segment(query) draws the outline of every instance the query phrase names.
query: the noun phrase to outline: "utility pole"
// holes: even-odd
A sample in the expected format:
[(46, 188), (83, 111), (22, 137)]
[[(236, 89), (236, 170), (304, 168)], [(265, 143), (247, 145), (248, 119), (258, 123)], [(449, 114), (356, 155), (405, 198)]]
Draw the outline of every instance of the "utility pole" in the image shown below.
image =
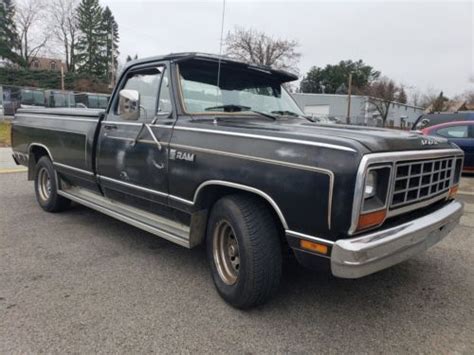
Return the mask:
[(64, 77), (64, 67), (62, 63), (61, 64), (60, 70), (61, 76), (61, 90), (63, 91), (65, 90)]
[(348, 101), (347, 112), (346, 123), (348, 124), (352, 123), (350, 122), (351, 104), (351, 96), (352, 78), (352, 73), (349, 74), (348, 83)]

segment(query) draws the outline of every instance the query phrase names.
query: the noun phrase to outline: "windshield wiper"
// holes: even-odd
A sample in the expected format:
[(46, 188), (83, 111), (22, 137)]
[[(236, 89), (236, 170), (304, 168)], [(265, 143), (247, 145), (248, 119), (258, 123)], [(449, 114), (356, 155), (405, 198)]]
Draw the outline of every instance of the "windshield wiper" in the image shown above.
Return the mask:
[(281, 115), (292, 116), (296, 117), (300, 117), (300, 115), (292, 111), (283, 110), (279, 110), (277, 111), (272, 111), (270, 112), (276, 114)]
[(316, 121), (310, 117), (306, 115), (301, 115), (292, 111), (289, 111), (281, 110), (279, 111), (271, 111), (271, 112), (276, 114), (289, 116), (296, 117), (302, 117), (309, 121), (314, 123)]
[(232, 104), (226, 104), (228, 105), (224, 105), (209, 107), (205, 108), (205, 111), (217, 111), (222, 110), (225, 112), (250, 112), (255, 113), (270, 119), (275, 120), (277, 119), (273, 114), (267, 113), (255, 110), (252, 110), (251, 107), (247, 106)]
[(278, 118), (273, 115), (272, 114), (259, 111), (255, 110), (244, 110), (246, 111), (258, 114), (265, 117), (269, 118), (275, 121), (276, 120), (278, 120), (276, 119)]

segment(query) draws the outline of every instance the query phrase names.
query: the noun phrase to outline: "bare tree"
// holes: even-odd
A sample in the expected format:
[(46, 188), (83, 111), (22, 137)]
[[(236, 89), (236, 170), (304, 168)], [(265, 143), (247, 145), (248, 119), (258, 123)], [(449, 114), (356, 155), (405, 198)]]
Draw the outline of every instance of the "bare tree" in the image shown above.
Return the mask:
[(420, 106), (421, 104), (421, 93), (419, 90), (415, 90), (411, 93), (409, 101), (413, 106)]
[(44, 25), (45, 24), (44, 17), (46, 12), (43, 0), (17, 0), (15, 19), (20, 39), (20, 54), (26, 67), (28, 67), (31, 63), (38, 55), (41, 50), (45, 47), (49, 39), (49, 34)]
[(297, 52), (298, 42), (294, 40), (278, 39), (269, 36), (262, 32), (251, 29), (245, 29), (240, 27), (236, 27), (233, 32), (229, 32), (225, 40), (225, 47), (226, 54), (230, 56), (246, 62), (264, 65), (287, 70), (297, 73), (297, 65), (301, 54)]
[(390, 107), (398, 98), (402, 89), (392, 80), (385, 77), (372, 83), (366, 88), (365, 93), (369, 98), (369, 102), (371, 105), (371, 110), (377, 112), (382, 120), (383, 127), (386, 123), (389, 112)]
[(78, 0), (51, 0), (48, 9), (53, 32), (56, 38), (61, 43), (65, 60), (66, 68), (69, 71), (75, 71), (74, 59), (75, 49), (77, 40), (78, 30), (76, 13), (76, 9), (79, 2)]

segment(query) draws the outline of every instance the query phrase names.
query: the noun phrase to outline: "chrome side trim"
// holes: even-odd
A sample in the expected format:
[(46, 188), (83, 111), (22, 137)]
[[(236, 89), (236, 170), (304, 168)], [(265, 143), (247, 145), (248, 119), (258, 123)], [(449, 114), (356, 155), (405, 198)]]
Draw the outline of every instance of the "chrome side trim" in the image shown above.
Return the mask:
[[(103, 120), (105, 121), (101, 121), (101, 124), (108, 124), (123, 125), (136, 126), (140, 126), (144, 123), (133, 122), (115, 121)], [(146, 124), (151, 127), (162, 128), (172, 129), (174, 127), (171, 125), (151, 124)]]
[(55, 162), (53, 162), (53, 165), (56, 166), (78, 172), (79, 173), (84, 174), (90, 176), (94, 176), (94, 174), (93, 172), (81, 169), (68, 165)]
[(117, 121), (113, 121), (103, 120), (102, 122), (101, 120), (101, 125), (110, 124), (118, 125), (135, 126), (142, 126), (143, 124), (144, 123), (133, 122)]
[(221, 135), (234, 136), (239, 137), (256, 139), (273, 141), (298, 144), (319, 147), (352, 152), (356, 152), (356, 150), (352, 148), (347, 147), (333, 144), (316, 142), (304, 140), (262, 135), (242, 133), (236, 132), (224, 131), (208, 129), (185, 127), (181, 126), (174, 126), (175, 130), (187, 131), (191, 131), (216, 134)]
[(177, 244), (185, 247), (190, 248), (189, 240), (181, 238), (176, 235), (159, 228), (151, 226), (148, 224), (121, 213), (116, 212), (111, 209), (75, 195), (59, 189), (58, 194), (85, 206), (93, 209), (126, 223), (151, 233), (168, 240)]
[(182, 203), (192, 206), (194, 205), (194, 202), (177, 196), (173, 195), (168, 195), (169, 198)]
[(46, 150), (49, 156), (49, 157), (54, 164), (54, 159), (51, 153), (48, 148), (44, 145), (40, 143), (38, 143), (32, 142), (34, 143), (30, 143), (28, 147), (28, 154), (30, 157), (31, 153), (31, 149), (36, 146), (43, 148)]
[[(381, 163), (390, 163), (393, 165), (394, 162), (418, 159), (435, 158), (447, 156), (456, 156), (464, 154), (461, 149), (441, 149), (437, 150), (436, 149), (423, 151), (418, 150), (414, 151), (402, 151), (383, 153), (379, 153), (367, 154), (363, 156), (360, 162), (356, 177), (356, 180), (354, 188), (354, 194), (351, 224), (348, 234), (352, 235), (356, 232), (359, 215), (361, 210), (364, 188), (364, 183), (367, 169), (370, 164)], [(394, 174), (394, 169), (392, 169), (392, 174)], [(394, 187), (390, 186), (390, 191)]]
[(216, 150), (184, 145), (170, 143), (170, 147), (173, 148), (189, 149), (206, 153), (219, 155), (228, 156), (236, 158), (250, 160), (255, 161), (298, 169), (325, 174), (329, 176), (328, 203), (328, 210), (327, 217), (328, 229), (331, 229), (332, 201), (333, 197), (334, 179), (334, 174), (331, 170), (311, 166), (288, 162), (252, 156), (245, 155), (223, 151)]
[(285, 230), (289, 228), (284, 216), (279, 207), (276, 203), (269, 195), (262, 191), (258, 189), (248, 186), (230, 182), (219, 180), (209, 180), (204, 182), (196, 189), (193, 200), (193, 204), (195, 204), (198, 198), (200, 191), (205, 187), (211, 185), (215, 185), (226, 186), (246, 191), (254, 193), (262, 197), (269, 202), (277, 214)]
[(285, 230), (286, 235), (287, 235), (298, 238), (325, 244), (333, 246), (336, 243), (333, 241), (329, 240), (313, 236), (297, 232), (290, 230)]
[(163, 192), (143, 187), (133, 184), (125, 182), (108, 177), (101, 175), (97, 175), (97, 177), (101, 180), (103, 180), (115, 183), (131, 188), (139, 190), (145, 192), (165, 197), (168, 197), (168, 194)]
[(99, 116), (98, 115), (96, 120), (96, 118), (86, 119), (88, 118), (76, 118), (69, 116), (66, 115), (62, 116), (55, 116), (47, 115), (39, 113), (32, 114), (28, 113), (19, 113), (20, 118), (21, 117), (38, 119), (38, 115), (42, 118), (56, 120), (66, 121), (70, 121), (89, 122), (96, 123), (98, 122), (98, 118)]

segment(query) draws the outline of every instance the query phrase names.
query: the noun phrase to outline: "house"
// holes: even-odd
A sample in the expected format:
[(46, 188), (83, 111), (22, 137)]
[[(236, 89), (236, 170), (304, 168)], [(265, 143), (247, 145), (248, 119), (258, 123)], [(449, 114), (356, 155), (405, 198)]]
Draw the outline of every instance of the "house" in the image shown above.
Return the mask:
[[(292, 93), (292, 95), (296, 102), (306, 114), (338, 121), (344, 123), (346, 122), (348, 103), (348, 95), (328, 94)], [(375, 110), (374, 106), (371, 102), (376, 99), (371, 99), (367, 96), (351, 95), (350, 120), (351, 124), (370, 126), (382, 126), (382, 120), (379, 113)], [(387, 127), (406, 128), (411, 127), (418, 117), (423, 114), (423, 108), (397, 102), (391, 102), (386, 122)]]
[(60, 59), (51, 58), (39, 57), (35, 57), (31, 62), (29, 68), (33, 70), (43, 70), (60, 71), (62, 66), (66, 71), (66, 67), (63, 64), (62, 60)]
[[(442, 112), (450, 112), (452, 113), (462, 111), (469, 111), (474, 109), (474, 105), (468, 103), (467, 101), (463, 100), (453, 101), (455, 100), (446, 100), (443, 104), (443, 108)], [(432, 104), (425, 109), (425, 113), (430, 113), (434, 112), (433, 108), (434, 104)]]

